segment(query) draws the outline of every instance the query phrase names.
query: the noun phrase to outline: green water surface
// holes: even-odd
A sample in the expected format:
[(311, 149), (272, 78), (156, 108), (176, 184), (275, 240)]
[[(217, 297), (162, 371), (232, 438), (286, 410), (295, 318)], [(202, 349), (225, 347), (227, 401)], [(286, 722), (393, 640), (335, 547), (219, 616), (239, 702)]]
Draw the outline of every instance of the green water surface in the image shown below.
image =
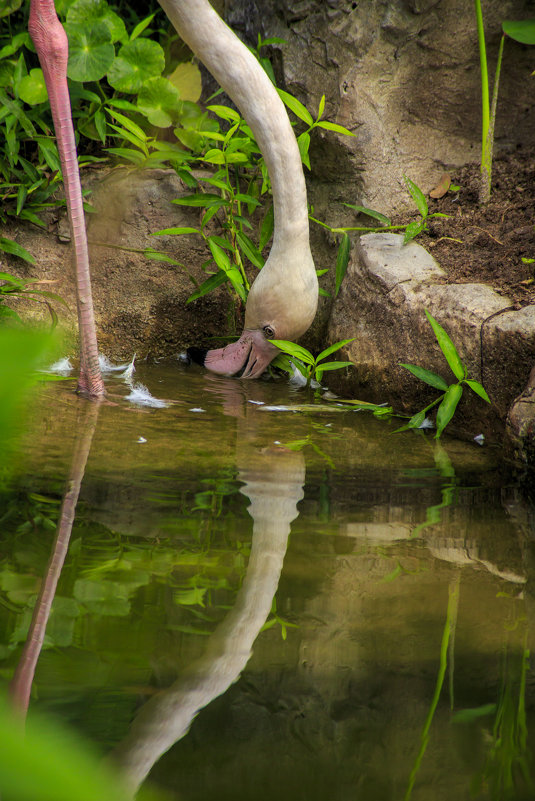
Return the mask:
[(129, 401), (130, 387), (117, 375), (108, 379), (109, 401), (97, 406), (75, 396), (69, 383), (48, 385), (34, 402), (17, 461), (0, 489), (0, 671), (6, 686), (14, 675), (53, 545), (62, 499), (76, 481), (76, 471), (87, 457), (71, 537), (36, 669), (30, 706), (61, 718), (110, 755), (133, 789), (147, 780), (163, 790), (167, 799), (371, 801), (534, 798), (533, 743), (535, 688), (532, 659), (535, 516), (525, 494), (502, 464), (497, 449), (420, 433), (391, 434), (400, 422), (333, 407), (313, 409), (314, 397), (284, 382), (228, 380), (176, 364), (140, 367), (134, 378), (168, 404), (158, 409)]

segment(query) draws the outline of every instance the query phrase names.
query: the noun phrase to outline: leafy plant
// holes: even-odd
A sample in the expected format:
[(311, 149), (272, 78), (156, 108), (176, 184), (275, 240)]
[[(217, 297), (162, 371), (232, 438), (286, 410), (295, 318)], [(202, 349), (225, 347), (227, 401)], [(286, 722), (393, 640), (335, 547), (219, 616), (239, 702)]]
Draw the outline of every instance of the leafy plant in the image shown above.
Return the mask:
[[(57, 315), (50, 301), (58, 302), (66, 306), (65, 301), (57, 294), (44, 289), (38, 289), (34, 287), (49, 282), (37, 279), (22, 279), (8, 273), (0, 272), (0, 319), (10, 317), (21, 323), (18, 313), (4, 302), (24, 298), (39, 303), (45, 303), (51, 316), (53, 328), (57, 323)], [(20, 256), (20, 250), (31, 256), (18, 245), (10, 251)], [(0, 238), (0, 246), (7, 241)]]
[(467, 377), (467, 369), (461, 360), (455, 347), (449, 336), (426, 309), (425, 314), (434, 332), (440, 347), (457, 381), (449, 384), (440, 376), (422, 367), (411, 364), (399, 364), (425, 383), (442, 391), (441, 395), (419, 412), (411, 417), (408, 423), (397, 430), (397, 432), (409, 429), (420, 428), (424, 422), (427, 412), (432, 408), (438, 405), (436, 420), (436, 438), (439, 438), (455, 413), (458, 404), (462, 396), (465, 385), (490, 404), (490, 399), (481, 383)]
[(483, 204), (490, 200), (495, 120), (502, 61), (505, 40), (506, 36), (524, 44), (535, 44), (535, 20), (511, 21), (503, 21), (502, 26), (503, 33), (499, 45), (495, 76), (492, 92), (492, 98), (489, 97), (489, 84), (485, 37), (481, 0), (474, 0), (480, 60), (481, 83), (482, 119), (481, 172), (481, 179), (479, 195), (479, 201)]
[[(284, 340), (268, 340), (286, 354), (291, 357), (291, 361), (304, 377), (309, 386), (312, 379), (320, 382), (324, 372), (343, 368), (353, 365), (352, 361), (335, 361), (325, 362), (323, 360), (355, 339), (351, 338), (336, 343), (324, 350), (315, 358), (307, 349), (295, 343)], [(272, 365), (291, 372), (288, 360), (277, 356)]]

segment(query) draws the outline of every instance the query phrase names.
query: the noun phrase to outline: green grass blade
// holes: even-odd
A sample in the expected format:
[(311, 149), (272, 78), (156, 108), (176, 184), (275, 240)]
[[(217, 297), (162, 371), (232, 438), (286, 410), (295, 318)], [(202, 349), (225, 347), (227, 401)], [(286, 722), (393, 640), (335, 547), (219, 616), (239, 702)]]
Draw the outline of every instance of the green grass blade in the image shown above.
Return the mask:
[(463, 389), (461, 384), (454, 384), (449, 386), (437, 411), (436, 424), (437, 429), (435, 438), (439, 438), (445, 428), (451, 420), (461, 397)]
[(405, 368), (418, 378), (428, 384), (443, 391), (447, 390), (449, 385), (447, 383), (442, 377), (428, 370), (419, 366), (405, 363), (399, 363), (399, 365)]
[(428, 214), (428, 204), (424, 194), (421, 190), (411, 179), (406, 176), (403, 176), (404, 180), (409, 192), (415, 203), (421, 216), (425, 219)]
[(440, 326), (426, 308), (425, 311), (426, 316), (434, 332), (440, 347), (451, 369), (455, 376), (459, 381), (464, 379), (466, 375), (466, 368), (461, 360), (453, 343), (446, 331)]
[(316, 362), (320, 362), (320, 361), (328, 356), (356, 339), (355, 337), (348, 339), (337, 342), (321, 352), (316, 358)]

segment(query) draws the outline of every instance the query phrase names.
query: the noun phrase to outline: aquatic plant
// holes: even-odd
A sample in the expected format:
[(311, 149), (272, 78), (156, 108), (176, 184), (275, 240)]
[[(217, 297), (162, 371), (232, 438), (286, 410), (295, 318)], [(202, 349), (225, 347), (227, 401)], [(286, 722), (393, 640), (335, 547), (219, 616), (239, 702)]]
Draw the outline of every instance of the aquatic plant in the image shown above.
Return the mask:
[(480, 60), (482, 117), (482, 136), (480, 168), (481, 172), (481, 179), (479, 193), (479, 201), (483, 204), (490, 200), (495, 122), (501, 69), (504, 46), (506, 36), (524, 44), (535, 44), (535, 20), (511, 21), (503, 21), (502, 26), (503, 33), (501, 37), (498, 52), (495, 75), (491, 99), (489, 95), (489, 80), (484, 27), (481, 0), (474, 0)]
[(415, 429), (423, 426), (428, 411), (438, 405), (436, 417), (436, 438), (440, 437), (443, 431), (454, 415), (465, 385), (467, 386), (486, 402), (490, 403), (490, 399), (481, 383), (467, 377), (467, 369), (461, 360), (456, 348), (449, 336), (425, 308), (426, 316), (432, 328), (443, 354), (457, 381), (449, 384), (440, 376), (422, 367), (412, 364), (400, 363), (401, 366), (407, 369), (414, 375), (425, 383), (442, 391), (441, 395), (416, 414), (412, 416), (408, 423), (397, 430), (399, 432), (409, 429)]

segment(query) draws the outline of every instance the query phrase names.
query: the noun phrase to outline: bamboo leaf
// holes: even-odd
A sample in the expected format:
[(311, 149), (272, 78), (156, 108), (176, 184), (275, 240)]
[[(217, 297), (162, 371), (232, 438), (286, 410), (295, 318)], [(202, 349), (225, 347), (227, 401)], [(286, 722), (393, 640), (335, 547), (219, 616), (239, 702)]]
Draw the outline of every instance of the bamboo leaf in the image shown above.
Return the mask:
[(314, 365), (314, 358), (308, 350), (297, 344), (291, 341), (271, 339), (270, 342), (284, 352), (299, 359), (303, 362), (310, 365)]
[(406, 185), (422, 217), (425, 219), (428, 214), (428, 204), (424, 194), (421, 190), (411, 179), (406, 176), (403, 176)]
[(356, 339), (356, 337), (351, 338), (343, 340), (335, 343), (324, 350), (316, 357), (316, 362), (320, 362), (320, 361), (343, 347)]
[(348, 234), (344, 233), (341, 240), (338, 251), (335, 272), (335, 297), (337, 296), (348, 267), (350, 248), (350, 240)]
[(416, 220), (407, 225), (404, 235), (403, 244), (406, 244), (416, 237), (420, 233), (424, 230), (425, 226), (425, 222), (422, 220)]
[[(294, 114), (308, 125), (313, 127), (314, 121), (311, 115), (303, 104), (295, 97), (281, 89), (277, 88), (277, 92), (285, 104)], [(318, 124), (323, 125), (323, 122)]]
[(437, 430), (435, 438), (439, 438), (445, 428), (452, 418), (462, 395), (463, 389), (461, 384), (451, 384), (448, 388), (440, 405), (437, 410), (436, 425)]
[(433, 329), (439, 345), (452, 371), (458, 380), (464, 379), (466, 375), (466, 369), (460, 358), (454, 345), (446, 331), (445, 331), (425, 308), (425, 313), (428, 320)]
[(261, 254), (247, 235), (238, 231), (236, 235), (237, 242), (251, 263), (260, 269), (264, 266), (264, 260)]
[(344, 203), (344, 205), (370, 217), (371, 217), (386, 225), (391, 225), (391, 220), (385, 215), (372, 209), (362, 206), (349, 203)]
[(10, 239), (0, 236), (0, 250), (18, 257), (32, 264), (35, 264), (35, 259), (26, 249), (17, 243)]
[(317, 123), (317, 126), (325, 129), (331, 131), (344, 135), (353, 136), (357, 135), (343, 126), (338, 124), (326, 121), (321, 121)]
[(407, 369), (418, 378), (428, 384), (438, 389), (445, 391), (447, 390), (449, 385), (447, 383), (443, 378), (428, 370), (419, 366), (405, 363), (400, 363), (401, 366)]
[(228, 276), (226, 272), (220, 269), (217, 273), (211, 276), (196, 290), (189, 296), (186, 302), (188, 303), (201, 297), (209, 293), (228, 280)]
[(489, 403), (491, 402), (489, 397), (486, 391), (480, 382), (470, 379), (465, 379), (464, 382), (477, 394), (484, 400)]

